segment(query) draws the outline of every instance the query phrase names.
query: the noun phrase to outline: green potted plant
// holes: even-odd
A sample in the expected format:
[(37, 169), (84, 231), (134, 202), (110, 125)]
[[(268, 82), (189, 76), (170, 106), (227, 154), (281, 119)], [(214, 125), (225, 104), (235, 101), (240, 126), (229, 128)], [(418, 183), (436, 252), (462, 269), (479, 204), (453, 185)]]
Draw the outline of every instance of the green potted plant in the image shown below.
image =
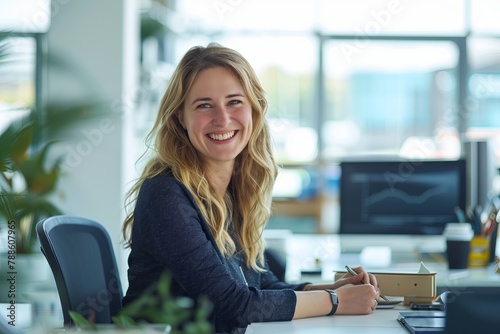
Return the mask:
[(0, 215), (3, 221), (8, 223), (7, 227), (10, 232), (11, 240), (15, 239), (16, 253), (21, 254), (32, 253), (38, 251), (35, 247), (36, 240), (35, 225), (40, 219), (62, 213), (52, 201), (50, 196), (54, 191), (61, 175), (60, 170), (61, 158), (48, 162), (49, 152), (52, 142), (35, 143), (34, 138), (43, 129), (34, 111), (25, 116), (12, 122), (0, 135)]
[[(22, 108), (13, 107), (1, 113), (17, 117), (0, 131), (0, 220), (1, 218), (0, 228), (4, 239), (7, 232), (7, 243), (9, 253), (22, 254), (29, 254), (37, 252), (35, 226), (36, 222), (43, 217), (61, 213), (59, 209), (53, 204), (49, 197), (54, 191), (60, 176), (59, 166), (60, 160), (49, 162), (49, 151), (52, 143), (42, 141), (43, 125), (40, 111), (33, 110), (34, 101), (25, 101), (29, 105)], [(9, 32), (1, 32), (0, 37), (0, 66), (7, 67), (16, 64), (19, 56), (14, 50), (16, 34)], [(2, 98), (10, 99), (8, 94)]]
[[(0, 129), (0, 230), (5, 239), (5, 232), (10, 233), (9, 247), (13, 248), (12, 243), (15, 238), (16, 254), (28, 254), (39, 253), (35, 228), (37, 222), (46, 217), (63, 213), (55, 204), (55, 196), (56, 187), (62, 175), (61, 166), (64, 156), (60, 155), (54, 156), (53, 144), (63, 138), (68, 129), (82, 122), (104, 117), (111, 118), (110, 112), (104, 109), (100, 102), (90, 101), (74, 101), (70, 104), (57, 105), (53, 103), (40, 106), (41, 102), (27, 101), (29, 105), (19, 110), (14, 109), (1, 112), (13, 115), (25, 115), (16, 118), (4, 129)], [(8, 32), (0, 33), (0, 66), (7, 66), (16, 61), (16, 54), (11, 50), (10, 39), (17, 35)], [(71, 63), (46, 54), (44, 57), (49, 65), (62, 69), (68, 73), (75, 72), (74, 67)], [(81, 74), (76, 72), (73, 77), (79, 78)], [(38, 108), (34, 107), (36, 103)]]

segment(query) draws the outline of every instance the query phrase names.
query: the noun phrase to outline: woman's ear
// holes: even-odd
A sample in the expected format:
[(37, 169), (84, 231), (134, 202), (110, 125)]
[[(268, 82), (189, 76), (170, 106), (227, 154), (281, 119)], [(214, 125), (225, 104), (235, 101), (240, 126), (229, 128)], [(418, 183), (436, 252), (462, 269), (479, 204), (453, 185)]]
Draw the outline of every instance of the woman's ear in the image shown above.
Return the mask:
[(185, 130), (186, 130), (186, 126), (184, 122), (184, 116), (183, 118), (184, 114), (183, 111), (180, 109), (179, 108), (176, 112), (176, 115), (179, 121), (179, 122), (184, 129)]

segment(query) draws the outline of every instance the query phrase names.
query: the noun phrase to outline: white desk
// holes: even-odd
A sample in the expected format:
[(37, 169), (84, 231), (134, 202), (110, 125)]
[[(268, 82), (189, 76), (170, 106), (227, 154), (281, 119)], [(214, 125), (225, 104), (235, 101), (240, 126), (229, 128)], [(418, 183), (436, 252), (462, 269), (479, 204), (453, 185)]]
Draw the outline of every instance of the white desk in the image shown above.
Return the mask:
[(302, 319), (284, 322), (253, 323), (247, 329), (246, 334), (321, 334), (325, 333), (346, 334), (360, 333), (381, 334), (390, 334), (394, 333), (403, 334), (407, 334), (406, 330), (397, 322), (397, 318), (400, 311), (409, 309), (402, 306), (394, 309), (383, 309), (377, 310), (369, 315), (336, 315), (329, 317), (321, 317)]
[[(447, 264), (443, 259), (421, 258), (418, 252), (403, 248), (393, 249), (391, 263), (385, 266), (370, 266), (370, 263), (363, 263), (360, 254), (352, 251), (345, 253), (338, 235), (289, 235), (284, 239), (270, 239), (268, 245), (278, 247), (287, 258), (287, 280), (294, 282), (321, 282), (333, 280), (335, 270), (343, 270), (345, 264), (353, 266), (363, 265), (370, 272), (417, 272), (420, 266), (420, 261), (423, 261), (431, 272), (436, 272), (438, 294), (440, 289), (447, 290), (460, 289), (460, 287), (486, 287), (491, 286), (500, 287), (500, 274), (496, 273), (493, 264), (483, 268), (474, 268), (463, 270), (448, 270)], [(359, 333), (387, 334), (395, 333), (406, 334), (407, 332), (396, 320), (400, 311), (409, 309), (402, 305), (392, 309), (380, 309), (369, 315), (355, 316), (336, 315), (332, 317), (321, 317), (281, 322), (257, 323), (251, 324), (246, 331), (247, 334), (308, 334), (313, 333), (317, 334), (328, 333), (346, 334)], [(321, 259), (322, 271), (321, 275), (302, 275), (300, 271), (303, 267), (315, 262), (317, 258)]]

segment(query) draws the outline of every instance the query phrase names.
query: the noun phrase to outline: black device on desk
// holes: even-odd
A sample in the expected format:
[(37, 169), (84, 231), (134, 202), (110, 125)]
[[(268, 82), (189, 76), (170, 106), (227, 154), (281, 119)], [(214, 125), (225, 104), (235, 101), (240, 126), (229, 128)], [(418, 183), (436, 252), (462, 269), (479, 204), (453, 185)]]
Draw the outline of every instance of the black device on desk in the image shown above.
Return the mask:
[(412, 303), (411, 305), (411, 309), (413, 310), (432, 311), (444, 311), (446, 307), (444, 304), (438, 303), (430, 303), (426, 304), (420, 303)]
[(382, 234), (437, 235), (442, 234), (445, 224), (456, 221), (455, 207), (465, 207), (466, 201), (466, 165), (465, 160), (396, 160), (391, 161), (354, 161), (341, 163), (340, 190), (340, 234)]
[(444, 332), (445, 328), (445, 311), (434, 311), (430, 312), (426, 311), (404, 311), (399, 313), (397, 320), (407, 331), (407, 332), (412, 334), (431, 333), (440, 333)]
[(444, 333), (448, 334), (465, 333), (494, 333), (496, 334), (500, 332), (500, 317), (498, 317), (500, 306), (500, 287), (457, 287), (451, 291), (444, 292), (445, 297), (446, 311), (404, 311), (400, 312), (397, 320), (408, 332), (413, 334), (422, 333)]
[(411, 310), (432, 311), (445, 311), (446, 309), (446, 303), (448, 302), (448, 298), (452, 298), (451, 295), (452, 295), (450, 291), (445, 291), (442, 293), (437, 297), (435, 302), (429, 303), (411, 303)]

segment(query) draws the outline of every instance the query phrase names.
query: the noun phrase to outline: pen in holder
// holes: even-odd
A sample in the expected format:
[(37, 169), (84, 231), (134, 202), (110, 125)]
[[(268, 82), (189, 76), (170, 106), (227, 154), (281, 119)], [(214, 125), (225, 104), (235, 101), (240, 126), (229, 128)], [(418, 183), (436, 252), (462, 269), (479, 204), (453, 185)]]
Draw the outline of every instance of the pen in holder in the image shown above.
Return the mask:
[(494, 222), (494, 226), (492, 232), (490, 236), (490, 245), (489, 258), (489, 262), (487, 263), (493, 263), (495, 258), (496, 252), (497, 237), (498, 231), (498, 222)]
[[(460, 208), (455, 208), (455, 212), (459, 221), (465, 222), (469, 222), (474, 232), (474, 236), (470, 242), (470, 249), (468, 265), (470, 267), (484, 267), (493, 262), (495, 258), (498, 229), (498, 225), (500, 222), (500, 213), (498, 209), (500, 202), (500, 200), (494, 199), (486, 211), (482, 211), (478, 205), (474, 210), (469, 210), (468, 217), (470, 219), (464, 219), (464, 215)], [(482, 218), (482, 214), (487, 214), (487, 218)]]
[(486, 234), (489, 236), (490, 247), (489, 254), (489, 259), (488, 263), (492, 263), (495, 261), (496, 251), (497, 238), (498, 234), (498, 226), (500, 223), (500, 198), (496, 197), (492, 200), (491, 211), (488, 219), (489, 225), (489, 229)]

